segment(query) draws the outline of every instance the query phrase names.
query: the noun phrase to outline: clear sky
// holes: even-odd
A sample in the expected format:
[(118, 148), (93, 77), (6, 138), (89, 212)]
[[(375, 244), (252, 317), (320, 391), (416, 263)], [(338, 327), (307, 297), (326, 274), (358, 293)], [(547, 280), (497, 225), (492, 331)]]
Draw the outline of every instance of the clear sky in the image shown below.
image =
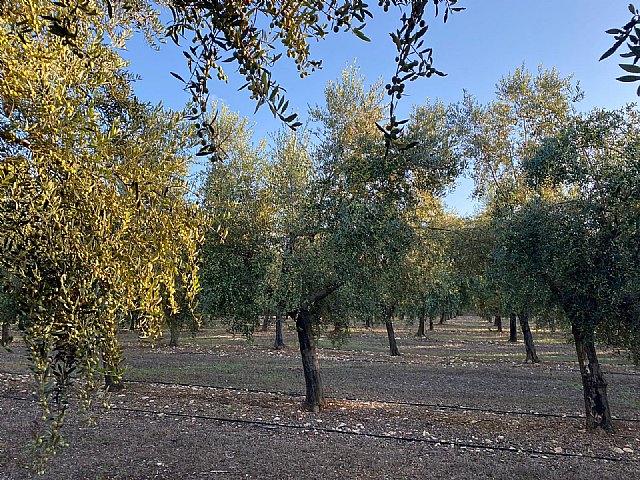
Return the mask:
[[(616, 55), (602, 62), (597, 59), (612, 45), (613, 39), (605, 30), (623, 25), (630, 17), (626, 0), (459, 0), (458, 5), (466, 7), (464, 11), (451, 16), (446, 24), (431, 15), (426, 44), (434, 48), (434, 66), (447, 73), (447, 77), (418, 80), (407, 89), (408, 95), (401, 100), (401, 109), (406, 114), (414, 104), (421, 104), (428, 98), (439, 98), (447, 102), (460, 101), (464, 88), (483, 102), (492, 100), (497, 80), (523, 64), (534, 72), (540, 64), (549, 69), (554, 67), (563, 75), (573, 75), (587, 95), (579, 107), (582, 111), (595, 107), (616, 108), (636, 99), (637, 84), (623, 84), (614, 79), (623, 73), (618, 66), (621, 59)], [(369, 44), (348, 33), (340, 33), (312, 45), (312, 56), (323, 61), (323, 68), (301, 81), (292, 65), (283, 65), (274, 72), (278, 80), (287, 88), (290, 105), (305, 121), (307, 106), (322, 104), (324, 88), (328, 81), (336, 79), (341, 69), (355, 60), (368, 80), (372, 82), (380, 78), (389, 79), (395, 71), (395, 49), (388, 34), (400, 25), (395, 15), (383, 13), (376, 8), (365, 32), (372, 40)], [(142, 101), (161, 102), (168, 107), (180, 109), (189, 98), (178, 81), (168, 73), (174, 71), (186, 76), (186, 63), (180, 49), (172, 44), (162, 45), (160, 51), (154, 51), (139, 37), (129, 41), (123, 56), (130, 61), (130, 70), (141, 77), (134, 87)], [(253, 121), (256, 141), (281, 127), (265, 106), (254, 116), (255, 106), (246, 91), (237, 92), (240, 80), (229, 73), (231, 83), (211, 82), (210, 91), (233, 110)], [(468, 198), (471, 184), (468, 180), (447, 198), (447, 204), (463, 214), (472, 213), (473, 204)]]

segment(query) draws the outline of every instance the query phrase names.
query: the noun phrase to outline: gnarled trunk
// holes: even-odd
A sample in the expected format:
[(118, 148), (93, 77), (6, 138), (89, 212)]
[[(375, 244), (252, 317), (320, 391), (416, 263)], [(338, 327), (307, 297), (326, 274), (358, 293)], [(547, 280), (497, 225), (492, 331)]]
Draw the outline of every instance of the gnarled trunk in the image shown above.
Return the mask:
[(443, 312), (441, 312), (440, 317), (439, 323), (440, 325), (444, 324), (445, 320), (445, 313)]
[(304, 404), (304, 408), (309, 411), (318, 412), (325, 406), (325, 402), (315, 342), (312, 333), (310, 312), (306, 306), (302, 306), (296, 313), (295, 318), (306, 386), (306, 394)]
[(431, 315), (429, 317), (429, 329), (430, 331), (434, 330), (434, 317), (435, 316)]
[(389, 342), (390, 354), (392, 356), (398, 356), (400, 355), (395, 336), (392, 320), (390, 319), (385, 319), (385, 324), (387, 332)]
[(511, 313), (510, 316), (510, 331), (509, 342), (513, 343), (517, 342), (517, 317), (515, 313)]
[(263, 332), (268, 330), (270, 326), (271, 319), (271, 315), (266, 315), (263, 317), (262, 330)]
[(526, 353), (526, 362), (539, 363), (540, 361), (538, 357), (536, 352), (532, 334), (530, 328), (528, 314), (524, 313), (520, 313), (518, 316), (520, 322), (521, 330), (522, 330)]
[(325, 402), (315, 342), (312, 333), (311, 316), (310, 309), (313, 305), (322, 300), (339, 288), (341, 284), (327, 286), (310, 294), (305, 301), (303, 301), (298, 309), (287, 314), (295, 320), (304, 372), (306, 388), (306, 394), (304, 404), (304, 408), (309, 411), (318, 412), (325, 406)]
[(283, 336), (283, 318), (280, 314), (276, 316), (275, 331), (274, 348), (277, 350), (283, 349), (285, 346)]
[(577, 325), (573, 324), (572, 329), (581, 373), (585, 405), (586, 419), (586, 428), (591, 431), (600, 429), (609, 432), (614, 432), (608, 400), (607, 385), (600, 368), (594, 344), (593, 331), (584, 332)]

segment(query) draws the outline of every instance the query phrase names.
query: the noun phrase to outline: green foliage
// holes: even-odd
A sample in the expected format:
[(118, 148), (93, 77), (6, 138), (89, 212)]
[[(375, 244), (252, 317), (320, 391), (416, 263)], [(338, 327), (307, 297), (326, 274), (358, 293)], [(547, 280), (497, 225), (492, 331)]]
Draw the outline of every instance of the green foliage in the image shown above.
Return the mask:
[(493, 267), (493, 253), (496, 247), (496, 231), (490, 217), (485, 214), (481, 214), (474, 218), (465, 220), (461, 228), (455, 230), (450, 240), (450, 246), (454, 267), (458, 277), (462, 292), (462, 302), (465, 307), (484, 317), (490, 317), (496, 315), (504, 315), (509, 313)]
[(640, 278), (639, 245), (640, 192), (637, 180), (640, 169), (640, 151), (637, 110), (629, 108), (611, 112), (598, 110), (575, 118), (527, 164), (527, 178), (535, 187), (553, 186), (563, 196), (552, 199), (539, 194), (528, 202), (502, 227), (511, 234), (504, 244), (505, 255), (509, 257), (509, 264), (526, 271), (538, 290), (542, 290), (552, 303), (563, 309), (571, 323), (587, 335), (597, 334), (603, 342), (631, 349), (636, 361), (640, 358), (640, 297), (638, 286)]
[[(294, 312), (307, 299), (327, 290), (335, 291), (330, 298), (318, 303), (312, 310), (316, 332), (333, 325), (336, 342), (348, 332), (350, 320), (376, 316), (382, 306), (396, 307), (407, 297), (412, 281), (410, 251), (425, 258), (427, 245), (417, 243), (416, 231), (440, 213), (441, 208), (434, 196), (442, 193), (459, 168), (460, 160), (456, 153), (456, 131), (452, 129), (447, 108), (437, 101), (414, 110), (406, 134), (415, 140), (415, 149), (387, 149), (384, 138), (373, 123), (384, 115), (381, 84), (367, 88), (356, 67), (345, 69), (337, 82), (330, 82), (325, 91), (326, 105), (310, 110), (320, 143), (312, 148), (304, 132), (278, 134), (269, 150), (252, 147), (245, 123), (223, 109), (217, 116), (217, 130), (225, 133), (227, 157), (209, 169), (205, 195), (207, 207), (221, 224), (213, 230), (203, 260), (204, 301), (208, 311), (250, 331), (259, 315)], [(419, 204), (423, 214), (418, 223)], [(220, 232), (227, 233), (220, 244)]]
[(486, 105), (480, 105), (468, 95), (463, 102), (464, 111), (462, 129), (465, 135), (465, 152), (472, 165), (476, 195), (495, 211), (513, 206), (524, 200), (528, 194), (522, 179), (522, 163), (534, 153), (542, 140), (555, 134), (561, 126), (565, 124), (572, 112), (574, 102), (582, 98), (580, 90), (572, 85), (571, 78), (562, 78), (555, 69), (547, 70), (539, 67), (537, 75), (533, 75), (522, 66), (513, 73), (502, 78), (496, 86), (496, 99)]
[(377, 120), (383, 115), (381, 90), (378, 84), (366, 89), (357, 69), (353, 67), (344, 71), (339, 82), (330, 84), (325, 91), (326, 107), (312, 110), (312, 115), (322, 125), (319, 135), (323, 140), (315, 154), (321, 175), (315, 186), (322, 196), (318, 202), (324, 217), (327, 244), (337, 281), (344, 284), (332, 300), (341, 304), (336, 310), (355, 318), (374, 318), (382, 312), (406, 308), (413, 302), (414, 283), (422, 281), (413, 274), (417, 257), (429, 256), (429, 247), (420, 241), (419, 231), (440, 213), (433, 196), (440, 195), (459, 170), (460, 159), (456, 151), (456, 130), (452, 128), (447, 109), (439, 101), (416, 108), (406, 126), (406, 138), (413, 143), (413, 149), (389, 148), (385, 141), (367, 119)]
[[(465, 152), (471, 164), (475, 186), (475, 194), (486, 204), (486, 213), (476, 218), (466, 236), (476, 243), (477, 255), (464, 267), (474, 271), (468, 284), (471, 302), (485, 315), (506, 315), (513, 312), (529, 314), (541, 313), (550, 308), (546, 290), (538, 286), (537, 279), (528, 269), (526, 250), (519, 251), (520, 258), (506, 246), (513, 244), (519, 234), (510, 223), (519, 210), (536, 194), (526, 180), (525, 169), (531, 159), (548, 140), (559, 132), (572, 116), (574, 101), (581, 99), (581, 92), (571, 84), (571, 78), (563, 78), (554, 70), (539, 68), (535, 76), (522, 67), (497, 83), (496, 100), (485, 105), (479, 105), (468, 95), (463, 102), (462, 130), (464, 134)], [(538, 189), (537, 194), (546, 198), (555, 198), (560, 194), (553, 187), (547, 186)]]
[[(600, 58), (600, 60), (606, 59), (614, 53), (626, 42), (628, 51), (619, 55), (624, 58), (632, 59), (632, 64), (619, 64), (620, 68), (627, 73), (616, 79), (622, 82), (633, 82), (640, 81), (640, 66), (637, 64), (640, 59), (640, 14), (633, 4), (629, 4), (629, 10), (632, 16), (630, 20), (620, 28), (609, 29), (606, 33), (614, 36), (615, 42)], [(637, 91), (637, 95), (640, 96), (640, 85)]]
[(115, 334), (119, 319), (136, 310), (140, 334), (154, 337), (160, 334), (165, 306), (177, 314), (176, 286), (178, 282), (188, 305), (192, 305), (198, 289), (196, 258), (200, 219), (195, 206), (186, 200), (187, 147), (191, 133), (180, 115), (143, 105), (133, 99), (123, 61), (103, 39), (108, 30), (100, 14), (79, 5), (69, 22), (59, 23), (74, 36), (52, 34), (48, 11), (65, 15), (67, 4), (55, 6), (44, 1), (4, 4), (0, 12), (0, 63), (4, 68), (0, 83), (0, 147), (3, 157), (0, 167), (0, 268), (7, 272), (2, 281), (11, 290), (26, 321), (25, 338), (30, 350), (44, 420), (36, 444), (45, 458), (55, 453), (62, 440), (59, 431), (73, 396), (81, 398), (84, 408), (89, 408), (93, 393), (102, 383), (102, 375), (117, 377), (120, 372), (120, 352)]
[(225, 144), (221, 146), (227, 153), (224, 160), (208, 166), (203, 195), (205, 209), (217, 221), (208, 235), (202, 258), (203, 310), (218, 317), (228, 319), (234, 331), (252, 332), (259, 314), (264, 312), (265, 278), (270, 261), (269, 238), (271, 206), (265, 190), (265, 166), (262, 148), (253, 148), (250, 143), (251, 133), (248, 129), (246, 121), (222, 108), (216, 118), (217, 128), (226, 138)]

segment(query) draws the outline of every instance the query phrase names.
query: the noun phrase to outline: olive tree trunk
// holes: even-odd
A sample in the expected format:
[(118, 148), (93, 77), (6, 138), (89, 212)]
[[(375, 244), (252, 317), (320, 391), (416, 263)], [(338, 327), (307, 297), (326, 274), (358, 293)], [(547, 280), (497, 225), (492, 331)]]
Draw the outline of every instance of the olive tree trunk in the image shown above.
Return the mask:
[(589, 431), (602, 430), (609, 432), (614, 432), (609, 404), (608, 405), (607, 384), (602, 374), (596, 352), (593, 335), (593, 331), (585, 332), (573, 323), (572, 328), (582, 380), (586, 417), (586, 426)]
[(330, 285), (319, 290), (309, 295), (305, 301), (303, 301), (298, 309), (287, 314), (295, 320), (305, 380), (306, 388), (305, 400), (303, 405), (306, 410), (314, 412), (318, 412), (325, 407), (325, 400), (315, 341), (312, 330), (312, 322), (310, 308), (316, 303), (325, 298), (340, 287), (340, 285)]
[(9, 345), (13, 339), (10, 335), (9, 330), (9, 323), (7, 322), (3, 322), (2, 325), (2, 330), (0, 342), (0, 345), (5, 346)]
[(390, 353), (391, 356), (399, 356), (400, 354), (397, 344), (393, 325), (392, 318), (396, 308), (395, 306), (390, 308), (385, 306), (384, 311), (384, 317), (387, 334), (389, 343)]
[(434, 330), (434, 317), (435, 316), (431, 315), (429, 317), (429, 330), (432, 331)]
[(283, 335), (283, 317), (279, 313), (276, 317), (275, 326), (275, 331), (274, 348), (279, 351), (285, 347)]
[(533, 338), (530, 328), (528, 314), (524, 313), (520, 313), (518, 316), (520, 322), (521, 330), (522, 330), (526, 353), (526, 362), (537, 363), (541, 362), (537, 355)]
[(424, 314), (419, 316), (419, 321), (418, 330), (416, 334), (417, 337), (424, 337), (426, 336), (425, 329), (425, 318)]
[(500, 315), (496, 315), (494, 318), (494, 326), (496, 326), (498, 332), (502, 332), (503, 331), (502, 324), (502, 318)]
[(295, 319), (304, 373), (306, 388), (306, 392), (304, 404), (304, 408), (309, 411), (316, 412), (320, 411), (325, 405), (325, 400), (316, 347), (312, 332), (311, 317), (308, 308), (302, 307), (298, 310)]
[(180, 328), (178, 319), (174, 317), (170, 319), (169, 324), (170, 336), (169, 347), (177, 347), (179, 338), (179, 334)]
[(385, 324), (387, 332), (389, 342), (390, 354), (392, 356), (399, 356), (400, 354), (395, 337), (395, 334), (392, 319), (385, 319)]
[(511, 313), (510, 316), (510, 331), (509, 342), (513, 343), (517, 342), (517, 317), (515, 313)]

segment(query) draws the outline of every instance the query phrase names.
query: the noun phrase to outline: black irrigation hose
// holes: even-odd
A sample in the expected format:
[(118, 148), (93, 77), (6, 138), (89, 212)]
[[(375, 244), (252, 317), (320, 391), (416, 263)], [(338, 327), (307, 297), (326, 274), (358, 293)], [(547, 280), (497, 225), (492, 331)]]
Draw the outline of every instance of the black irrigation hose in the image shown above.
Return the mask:
[[(170, 355), (215, 355), (218, 353), (211, 351), (207, 352), (195, 351), (173, 351)], [(379, 359), (353, 359), (352, 362), (369, 363), (389, 363), (389, 360)], [(640, 376), (640, 372), (636, 373), (632, 372), (624, 372), (604, 371), (602, 372), (606, 375)], [(484, 364), (494, 364), (497, 363), (484, 360), (465, 360), (459, 359), (462, 361), (466, 361)], [(412, 365), (416, 364), (415, 362), (399, 360), (394, 362), (394, 364), (407, 365)], [(573, 365), (575, 361), (567, 360), (553, 362), (556, 363), (569, 364)], [(572, 368), (566, 371), (575, 372), (579, 372), (578, 368)], [(450, 358), (441, 355), (437, 358)], [(624, 366), (624, 364), (616, 364), (614, 365)], [(331, 358), (327, 358), (327, 360), (332, 360)]]
[(2, 398), (20, 401), (29, 401), (33, 400), (33, 399), (22, 397), (18, 397), (10, 395), (2, 394), (0, 394), (0, 398)]
[[(444, 445), (460, 448), (466, 448), (508, 452), (513, 453), (525, 453), (529, 455), (581, 458), (618, 462), (638, 463), (638, 461), (612, 457), (564, 452), (547, 451), (524, 448), (517, 448), (513, 446), (506, 447), (444, 440), (429, 439), (423, 438), (350, 431), (323, 427), (306, 427), (302, 425), (280, 423), (224, 417), (219, 417), (197, 414), (189, 414), (177, 412), (163, 412), (152, 410), (136, 408), (111, 406), (109, 410), (135, 413), (198, 419), (227, 423), (232, 423), (246, 425), (252, 425), (272, 429), (280, 429), (307, 430), (315, 432), (355, 436), (385, 440), (393, 440), (410, 443), (423, 443), (437, 446)], [(0, 398), (5, 398), (23, 401), (29, 401), (29, 399), (0, 394)]]
[[(476, 407), (472, 407), (461, 405), (441, 404), (418, 402), (413, 402), (394, 400), (378, 400), (374, 399), (369, 401), (387, 405), (399, 405), (440, 409), (463, 410), (491, 413), (506, 415), (531, 416), (545, 418), (561, 418), (586, 419), (586, 415), (532, 412), (522, 411), (515, 411)], [(123, 380), (124, 383), (133, 383), (147, 385), (157, 385), (187, 387), (206, 388), (218, 390), (239, 391), (250, 393), (254, 393), (295, 397), (303, 397), (303, 394), (296, 392), (285, 392), (260, 389), (226, 386), (219, 386), (207, 384), (190, 384), (174, 382), (147, 380)], [(614, 416), (613, 419), (618, 421), (633, 422), (640, 422), (640, 419), (619, 417)], [(355, 397), (344, 397), (340, 400), (355, 401), (363, 401)], [(26, 375), (16, 372), (12, 372), (0, 371), (0, 374)], [(327, 399), (332, 399), (332, 397), (327, 397)]]
[[(412, 402), (392, 400), (383, 400), (373, 399), (369, 402), (391, 405), (399, 405), (442, 409), (465, 410), (509, 415), (530, 416), (548, 418), (562, 418), (585, 419), (585, 415), (547, 413), (503, 410), (487, 408), (473, 407), (469, 407), (461, 405), (441, 404), (434, 404), (419, 402)], [(124, 383), (153, 384), (172, 386), (206, 388), (221, 390), (238, 391), (295, 397), (303, 397), (303, 394), (295, 392), (286, 392), (228, 386), (224, 387), (204, 384), (189, 384), (161, 381), (125, 380)], [(344, 397), (340, 399), (329, 397), (325, 397), (328, 399), (354, 401), (361, 401), (363, 400), (355, 397)], [(636, 419), (613, 417), (613, 420), (631, 422), (640, 422), (640, 419)]]
[(336, 428), (318, 427), (306, 427), (302, 425), (271, 422), (223, 417), (217, 417), (198, 414), (189, 414), (177, 412), (161, 412), (152, 410), (124, 407), (111, 407), (111, 410), (117, 410), (130, 412), (187, 418), (216, 421), (222, 423), (233, 423), (258, 426), (273, 429), (280, 428), (298, 430), (307, 430), (316, 432), (356, 436), (386, 440), (393, 440), (411, 443), (424, 443), (434, 445), (447, 445), (460, 448), (471, 448), (515, 453), (522, 452), (531, 455), (538, 455), (562, 457), (584, 458), (617, 462), (639, 463), (638, 461), (604, 456), (579, 454), (566, 452), (556, 452), (536, 450), (527, 448), (505, 447), (444, 440), (429, 439), (416, 437), (409, 437), (342, 430)]
[[(196, 419), (245, 425), (251, 425), (271, 429), (307, 430), (321, 433), (347, 435), (357, 437), (372, 438), (382, 440), (392, 440), (409, 443), (422, 443), (436, 446), (447, 445), (453, 447), (518, 453), (522, 452), (531, 455), (561, 457), (582, 458), (615, 462), (640, 463), (636, 460), (604, 456), (564, 452), (546, 451), (527, 448), (517, 448), (513, 446), (495, 446), (483, 444), (477, 444), (447, 440), (441, 440), (361, 432), (357, 432), (324, 427), (306, 427), (302, 425), (271, 422), (224, 417), (218, 417), (199, 414), (189, 414), (177, 412), (162, 412), (154, 410), (135, 408), (111, 406), (109, 410), (133, 413)], [(0, 395), (0, 398), (8, 398), (16, 400), (28, 401), (29, 399), (4, 395)]]

